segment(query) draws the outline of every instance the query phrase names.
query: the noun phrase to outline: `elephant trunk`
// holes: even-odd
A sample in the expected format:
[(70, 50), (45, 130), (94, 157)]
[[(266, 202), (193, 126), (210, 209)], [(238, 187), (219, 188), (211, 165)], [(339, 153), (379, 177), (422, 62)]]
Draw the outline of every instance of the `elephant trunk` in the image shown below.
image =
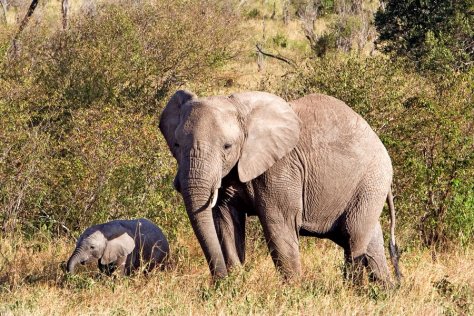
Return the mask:
[[(186, 208), (191, 224), (203, 251), (209, 266), (212, 275), (216, 278), (227, 276), (227, 271), (222, 250), (218, 238), (213, 219), (212, 208), (215, 204), (217, 200), (217, 191), (220, 185), (220, 165), (209, 160), (190, 158), (190, 166), (194, 166), (194, 168), (183, 168), (181, 177), (182, 181), (182, 194)], [(218, 170), (209, 170), (214, 167)]]
[(69, 259), (67, 263), (67, 272), (73, 274), (76, 266), (78, 262), (79, 264), (81, 261), (81, 252), (79, 248), (76, 248), (74, 252)]

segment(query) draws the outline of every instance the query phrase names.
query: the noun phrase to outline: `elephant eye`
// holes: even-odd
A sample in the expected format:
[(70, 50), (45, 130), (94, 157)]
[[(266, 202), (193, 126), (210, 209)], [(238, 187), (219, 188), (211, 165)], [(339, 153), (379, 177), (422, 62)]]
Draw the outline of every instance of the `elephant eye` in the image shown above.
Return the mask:
[(232, 146), (232, 144), (227, 143), (224, 145), (224, 149), (227, 150), (231, 148)]
[(95, 249), (95, 246), (91, 245), (90, 248), (91, 249)]

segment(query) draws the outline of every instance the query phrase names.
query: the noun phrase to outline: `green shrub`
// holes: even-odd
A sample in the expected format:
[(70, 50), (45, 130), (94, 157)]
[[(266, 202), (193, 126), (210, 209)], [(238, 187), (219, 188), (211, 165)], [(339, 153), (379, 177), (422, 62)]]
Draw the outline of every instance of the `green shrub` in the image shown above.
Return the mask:
[(288, 44), (288, 40), (286, 36), (284, 34), (278, 33), (272, 38), (272, 40), (274, 45), (275, 45), (282, 48), (286, 48)]
[[(212, 83), (214, 70), (229, 60), (237, 33), (236, 19), (217, 5), (200, 1), (140, 1), (140, 5), (120, 4), (102, 4), (95, 15), (71, 17), (69, 30), (63, 31), (40, 24), (25, 30), (20, 39), (21, 49), (18, 57), (3, 60), (0, 70), (0, 185), (0, 225), (5, 232), (18, 227), (29, 234), (43, 228), (57, 234), (68, 230), (77, 231), (96, 222), (102, 222), (113, 218), (147, 216), (163, 226), (172, 238), (183, 223), (183, 208), (171, 185), (174, 174), (174, 163), (157, 127), (157, 117), (164, 102), (175, 89), (190, 80), (202, 86)], [(0, 48), (8, 46), (9, 36), (1, 36)]]
[(250, 10), (249, 10), (246, 15), (248, 19), (255, 19), (260, 17), (261, 15), (260, 10), (258, 8), (254, 8)]
[(327, 15), (328, 14), (334, 13), (335, 2), (338, 1), (330, 0), (311, 1), (307, 0), (291, 0), (290, 3), (293, 8), (296, 15), (300, 17), (305, 14), (305, 11), (312, 10), (318, 11), (317, 12), (318, 17)]
[(380, 34), (378, 41), (381, 49), (395, 57), (405, 57), (412, 61), (419, 69), (437, 72), (444, 72), (448, 70), (465, 71), (472, 67), (474, 56), (473, 46), (474, 42), (474, 21), (473, 8), (474, 2), (470, 0), (464, 1), (438, 1), (432, 0), (422, 1), (390, 0), (377, 12), (375, 20), (377, 30)]

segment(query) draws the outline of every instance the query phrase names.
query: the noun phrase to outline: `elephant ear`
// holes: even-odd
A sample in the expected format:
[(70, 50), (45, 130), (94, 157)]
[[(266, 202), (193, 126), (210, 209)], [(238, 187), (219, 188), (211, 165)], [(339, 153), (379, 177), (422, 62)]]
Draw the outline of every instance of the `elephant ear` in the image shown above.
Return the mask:
[(115, 238), (108, 241), (104, 250), (104, 253), (101, 259), (101, 264), (105, 265), (114, 262), (119, 258), (128, 256), (132, 252), (135, 247), (135, 242), (133, 238), (129, 235), (127, 233), (123, 233), (123, 234)]
[(164, 136), (170, 150), (176, 159), (175, 145), (176, 141), (175, 136), (175, 131), (180, 121), (180, 114), (182, 105), (191, 100), (197, 98), (195, 94), (189, 91), (183, 90), (179, 90), (174, 94), (168, 102), (161, 115), (159, 125), (160, 130)]
[(232, 95), (230, 99), (234, 98), (239, 104), (240, 112), (245, 122), (246, 130), (246, 139), (245, 139), (238, 164), (238, 171), (240, 182), (247, 182), (257, 177), (270, 168), (273, 164), (286, 155), (297, 145), (299, 139), (300, 129), (300, 120), (289, 104), (285, 100), (275, 95), (262, 92), (246, 92)]

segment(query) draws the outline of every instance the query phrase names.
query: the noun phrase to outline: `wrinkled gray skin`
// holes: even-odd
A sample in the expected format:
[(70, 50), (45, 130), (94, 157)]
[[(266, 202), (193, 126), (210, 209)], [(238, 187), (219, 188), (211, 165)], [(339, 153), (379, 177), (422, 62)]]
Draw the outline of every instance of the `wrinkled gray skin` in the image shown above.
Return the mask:
[(360, 278), (360, 268), (367, 267), (372, 278), (388, 283), (390, 278), (384, 250), (383, 239), (379, 216), (387, 199), (391, 213), (391, 253), (397, 276), (398, 272), (394, 235), (395, 218), (391, 192), (392, 172), (391, 160), (384, 146), (366, 121), (341, 101), (328, 96), (312, 94), (289, 103), (274, 95), (262, 92), (249, 92), (230, 95), (199, 98), (190, 92), (181, 90), (175, 93), (163, 111), (159, 126), (178, 165), (174, 186), (182, 195), (193, 228), (205, 255), (212, 275), (216, 278), (225, 276), (232, 267), (245, 261), (245, 216), (254, 215), (259, 217), (273, 261), (286, 278), (298, 276), (301, 271), (298, 237), (303, 236), (315, 236), (332, 240), (344, 249), (347, 277)]
[(157, 266), (161, 266), (164, 261), (167, 257), (169, 252), (169, 247), (168, 242), (161, 229), (150, 221), (144, 218), (135, 220), (116, 220), (101, 224), (92, 226), (86, 229), (82, 235), (78, 239), (76, 247), (67, 264), (67, 271), (74, 274), (75, 266), (79, 263), (83, 264), (93, 261), (97, 261), (100, 271), (110, 275), (116, 268), (122, 275), (130, 275), (131, 272), (145, 265), (144, 271), (148, 272)]

